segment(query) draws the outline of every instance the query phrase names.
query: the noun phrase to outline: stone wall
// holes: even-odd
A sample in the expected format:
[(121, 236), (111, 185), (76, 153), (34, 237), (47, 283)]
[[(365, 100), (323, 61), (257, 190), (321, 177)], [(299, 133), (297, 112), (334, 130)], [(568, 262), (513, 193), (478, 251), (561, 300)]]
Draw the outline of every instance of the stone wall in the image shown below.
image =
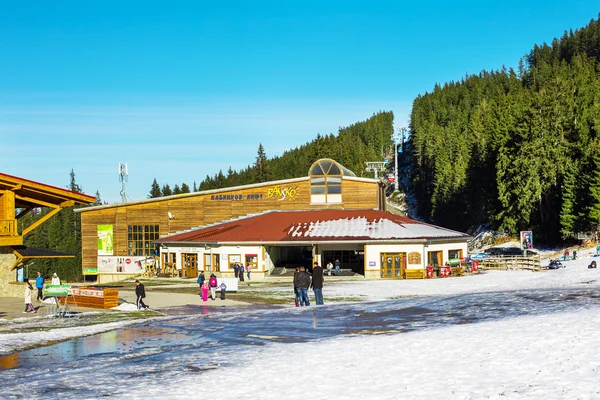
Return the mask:
[(15, 284), (16, 276), (16, 272), (10, 269), (14, 264), (16, 260), (16, 256), (6, 247), (0, 247), (0, 297), (22, 297), (24, 292), (24, 287), (22, 283)]

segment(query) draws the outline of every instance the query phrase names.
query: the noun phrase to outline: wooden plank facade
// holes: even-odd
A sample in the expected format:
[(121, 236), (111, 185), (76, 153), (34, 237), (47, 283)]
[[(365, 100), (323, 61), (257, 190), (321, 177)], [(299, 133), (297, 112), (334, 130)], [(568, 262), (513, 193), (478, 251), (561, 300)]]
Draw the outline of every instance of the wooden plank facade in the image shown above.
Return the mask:
[(377, 180), (347, 176), (341, 176), (341, 202), (329, 203), (316, 203), (311, 201), (311, 176), (299, 178), (200, 192), (170, 196), (136, 202), (77, 209), (81, 212), (82, 234), (82, 267), (85, 275), (95, 274), (99, 263), (99, 225), (112, 225), (112, 257), (126, 257), (135, 256), (132, 251), (131, 234), (134, 226), (157, 227), (156, 238), (193, 228), (271, 210), (305, 210), (329, 208), (342, 209), (381, 209), (385, 202), (383, 188)]

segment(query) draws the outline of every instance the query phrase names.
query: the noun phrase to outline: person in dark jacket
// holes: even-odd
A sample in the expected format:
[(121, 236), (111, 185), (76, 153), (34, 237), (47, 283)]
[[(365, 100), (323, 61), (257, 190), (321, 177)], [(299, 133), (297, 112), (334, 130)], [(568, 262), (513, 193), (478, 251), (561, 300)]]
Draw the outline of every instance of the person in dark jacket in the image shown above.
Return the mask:
[(137, 298), (136, 303), (138, 310), (144, 309), (148, 309), (149, 307), (143, 302), (143, 298), (145, 298), (145, 288), (143, 284), (137, 280), (135, 282), (136, 288), (135, 290)]
[(315, 297), (316, 305), (324, 305), (322, 292), (323, 284), (323, 268), (315, 261), (313, 268), (313, 273), (311, 286), (314, 292)]
[(309, 306), (310, 304), (308, 296), (308, 290), (311, 284), (311, 280), (309, 274), (305, 272), (304, 267), (300, 267), (300, 271), (295, 275), (294, 280), (294, 285), (298, 291), (298, 296), (300, 299), (300, 306)]
[(197, 279), (197, 282), (199, 286), (199, 292), (201, 296), (201, 292), (202, 284), (203, 284), (205, 280), (205, 276), (203, 271), (201, 271), (200, 274)]
[(300, 269), (298, 266), (295, 270), (294, 274), (294, 278), (293, 280), (294, 284), (295, 304), (296, 307), (299, 307), (300, 303), (300, 298), (298, 289), (296, 285), (297, 275), (299, 274), (300, 270)]

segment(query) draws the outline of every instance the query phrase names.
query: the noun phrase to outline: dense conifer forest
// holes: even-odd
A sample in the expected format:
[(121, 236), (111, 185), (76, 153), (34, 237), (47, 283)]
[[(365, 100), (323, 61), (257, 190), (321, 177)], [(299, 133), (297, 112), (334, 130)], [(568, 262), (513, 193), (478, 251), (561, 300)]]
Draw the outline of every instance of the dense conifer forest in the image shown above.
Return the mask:
[(521, 60), (518, 70), (504, 69), (468, 76), (460, 81), (435, 86), (431, 92), (417, 97), (414, 101), (410, 123), (411, 175), (409, 191), (416, 197), (419, 216), (433, 223), (463, 231), (479, 224), (489, 223), (495, 228), (515, 233), (521, 230), (533, 230), (538, 242), (554, 243), (570, 238), (574, 232), (597, 231), (600, 220), (600, 22), (593, 19), (587, 26), (579, 30), (566, 32), (550, 44), (537, 45)]

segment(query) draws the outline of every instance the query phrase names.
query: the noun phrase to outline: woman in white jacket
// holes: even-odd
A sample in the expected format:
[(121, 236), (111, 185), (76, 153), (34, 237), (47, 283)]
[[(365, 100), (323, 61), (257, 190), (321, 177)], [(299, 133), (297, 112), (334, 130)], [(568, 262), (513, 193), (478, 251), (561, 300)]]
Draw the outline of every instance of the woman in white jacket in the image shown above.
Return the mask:
[(60, 279), (55, 272), (54, 274), (53, 272), (51, 284), (54, 285), (59, 285), (61, 284)]
[(27, 278), (26, 277), (24, 281), (26, 285), (26, 287), (24, 295), (25, 309), (23, 313), (36, 313), (36, 311), (32, 303), (31, 296), (31, 295), (33, 288), (31, 284), (29, 282)]

